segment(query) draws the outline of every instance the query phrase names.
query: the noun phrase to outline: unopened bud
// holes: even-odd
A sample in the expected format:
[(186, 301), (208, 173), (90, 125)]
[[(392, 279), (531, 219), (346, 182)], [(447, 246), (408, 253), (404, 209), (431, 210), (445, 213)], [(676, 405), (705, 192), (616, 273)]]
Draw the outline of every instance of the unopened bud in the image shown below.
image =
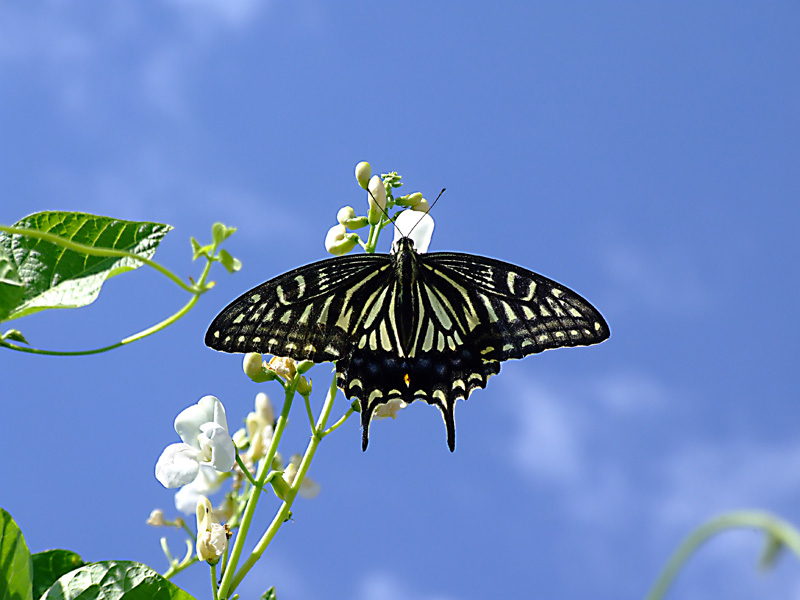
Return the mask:
[(344, 225), (339, 224), (331, 228), (326, 235), (325, 244), (326, 250), (333, 255), (342, 255), (351, 251), (358, 242), (358, 238), (357, 234), (348, 234)]
[(350, 206), (345, 206), (340, 209), (337, 214), (337, 220), (340, 225), (347, 226), (348, 221), (356, 217), (355, 210)]
[(307, 396), (311, 394), (312, 390), (312, 382), (307, 379), (303, 376), (301, 376), (298, 381), (296, 388), (296, 391), (302, 395), (300, 396)]
[(422, 212), (428, 212), (430, 209), (430, 204), (426, 199), (422, 198), (419, 202), (411, 206), (411, 210)]
[(243, 363), (243, 370), (248, 377), (254, 382), (259, 383), (274, 379), (274, 373), (264, 369), (261, 354), (257, 353), (248, 353), (244, 356)]
[(357, 180), (359, 184), (362, 188), (367, 189), (368, 187), (371, 175), (371, 167), (369, 163), (365, 161), (357, 163), (355, 170), (355, 175)]
[(149, 517), (146, 522), (147, 524), (152, 526), (161, 527), (170, 526), (171, 524), (167, 522), (164, 518), (164, 512), (160, 509), (156, 509), (151, 512)]
[(402, 206), (414, 206), (420, 202), (423, 198), (422, 193), (420, 192), (416, 192), (395, 199), (395, 204)]
[(369, 225), (375, 225), (379, 223), (385, 210), (387, 200), (385, 188), (382, 179), (376, 175), (369, 180), (368, 195), (369, 210), (367, 218)]
[(274, 411), (268, 396), (262, 392), (256, 395), (255, 402), (255, 412), (268, 424), (273, 424), (275, 420)]

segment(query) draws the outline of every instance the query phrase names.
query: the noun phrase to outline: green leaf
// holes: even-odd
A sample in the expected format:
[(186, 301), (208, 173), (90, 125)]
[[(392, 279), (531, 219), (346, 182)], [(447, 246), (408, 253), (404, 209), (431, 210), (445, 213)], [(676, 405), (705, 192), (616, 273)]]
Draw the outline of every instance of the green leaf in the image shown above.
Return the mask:
[(228, 253), (225, 249), (221, 249), (218, 254), (219, 260), (223, 266), (227, 269), (229, 273), (233, 273), (239, 271), (241, 268), (241, 262)]
[[(10, 320), (50, 308), (72, 308), (88, 305), (96, 299), (105, 280), (118, 274), (138, 268), (143, 263), (133, 258), (126, 258), (96, 256), (65, 248), (55, 243), (17, 234), (10, 235), (3, 232), (0, 236), (0, 246), (11, 258), (25, 289), (21, 299), (4, 320)], [(130, 252), (146, 258), (151, 258), (161, 240), (173, 227), (164, 224), (126, 221), (82, 213), (62, 212), (39, 212), (14, 223), (14, 227), (31, 229), (51, 234), (97, 249), (112, 249)]]
[(67, 550), (53, 549), (32, 555), (33, 575), (33, 597), (38, 600), (61, 576), (73, 570), (86, 564), (77, 553)]
[(259, 600), (277, 600), (277, 598), (274, 586), (272, 587), (271, 587), (265, 592), (262, 595)]
[(3, 340), (12, 341), (23, 343), (29, 345), (29, 343), (22, 333), (16, 329), (10, 329), (1, 336)]
[(237, 229), (234, 227), (228, 227), (222, 223), (218, 222), (213, 224), (212, 229), (212, 235), (213, 243), (217, 246), (222, 243), (230, 237)]
[(90, 599), (117, 600), (191, 600), (192, 596), (187, 593), (146, 565), (129, 561), (103, 561), (82, 566), (60, 577), (44, 595), (41, 600), (86, 600)]
[(4, 319), (19, 303), (24, 293), (25, 289), (19, 276), (16, 265), (13, 261), (9, 253), (0, 246), (0, 321)]
[(3, 509), (0, 509), (0, 600), (33, 600), (32, 589), (32, 568), (30, 552), (19, 528), (9, 513)]

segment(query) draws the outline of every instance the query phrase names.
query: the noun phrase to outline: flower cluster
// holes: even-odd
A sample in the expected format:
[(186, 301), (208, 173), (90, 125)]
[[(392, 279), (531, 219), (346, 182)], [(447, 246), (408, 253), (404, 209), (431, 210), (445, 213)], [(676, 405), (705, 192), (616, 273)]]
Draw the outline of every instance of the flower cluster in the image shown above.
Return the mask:
[[(338, 210), (337, 219), (338, 223), (328, 231), (325, 241), (326, 250), (333, 255), (342, 255), (348, 253), (359, 243), (368, 252), (374, 252), (380, 231), (388, 224), (394, 222), (396, 229), (395, 242), (399, 237), (412, 236), (417, 252), (426, 252), (433, 229), (433, 220), (427, 213), (430, 209), (430, 205), (420, 192), (394, 197), (393, 190), (402, 186), (401, 177), (394, 172), (372, 177), (370, 164), (366, 162), (359, 162), (355, 170), (356, 178), (360, 186), (367, 191), (367, 215), (357, 215), (354, 207), (346, 206)], [(370, 230), (365, 241), (355, 231), (370, 225)], [(401, 211), (393, 213), (396, 208)]]

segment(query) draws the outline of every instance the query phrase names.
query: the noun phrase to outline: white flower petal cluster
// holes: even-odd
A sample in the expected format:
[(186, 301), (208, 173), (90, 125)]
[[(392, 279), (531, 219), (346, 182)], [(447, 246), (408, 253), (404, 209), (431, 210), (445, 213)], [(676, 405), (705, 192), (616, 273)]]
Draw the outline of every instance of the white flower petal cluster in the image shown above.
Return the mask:
[(156, 477), (167, 489), (183, 486), (192, 482), (197, 478), (201, 464), (210, 466), (220, 472), (231, 471), (235, 462), (235, 448), (229, 433), (223, 404), (215, 397), (210, 395), (201, 398), (199, 402), (181, 412), (176, 418), (174, 427), (183, 442), (172, 444), (163, 451), (157, 462), (155, 470)]
[(405, 210), (399, 214), (395, 220), (395, 233), (392, 247), (394, 252), (395, 244), (403, 237), (411, 237), (414, 243), (415, 250), (419, 253), (425, 253), (429, 247), (434, 227), (434, 220), (428, 213), (422, 213), (412, 210)]
[(228, 532), (224, 526), (220, 524), (214, 513), (211, 503), (205, 496), (199, 496), (196, 506), (197, 528), (197, 536), (196, 549), (198, 558), (211, 564), (216, 564), (225, 552), (228, 542)]

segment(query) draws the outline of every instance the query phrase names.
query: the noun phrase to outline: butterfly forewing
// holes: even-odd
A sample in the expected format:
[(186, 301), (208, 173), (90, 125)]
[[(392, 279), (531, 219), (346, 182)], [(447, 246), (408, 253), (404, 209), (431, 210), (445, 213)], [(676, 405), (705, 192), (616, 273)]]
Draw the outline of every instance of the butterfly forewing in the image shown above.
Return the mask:
[(294, 270), (266, 282), (247, 292), (234, 301), (215, 318), (206, 334), (205, 343), (212, 348), (228, 352), (258, 352), (317, 362), (335, 361), (352, 350), (354, 326), (363, 318), (363, 313), (375, 291), (384, 289), (391, 274), (391, 259), (385, 255), (356, 255), (320, 261)]
[(595, 344), (609, 338), (609, 329), (602, 315), (586, 300), (570, 289), (546, 277), (508, 263), (474, 255), (454, 253), (436, 253), (425, 256), (424, 265), (431, 275), (427, 280), (442, 290), (449, 289), (454, 300), (453, 304), (461, 309), (464, 321), (474, 325), (470, 340), (483, 358), (499, 361), (522, 357), (554, 348)]

